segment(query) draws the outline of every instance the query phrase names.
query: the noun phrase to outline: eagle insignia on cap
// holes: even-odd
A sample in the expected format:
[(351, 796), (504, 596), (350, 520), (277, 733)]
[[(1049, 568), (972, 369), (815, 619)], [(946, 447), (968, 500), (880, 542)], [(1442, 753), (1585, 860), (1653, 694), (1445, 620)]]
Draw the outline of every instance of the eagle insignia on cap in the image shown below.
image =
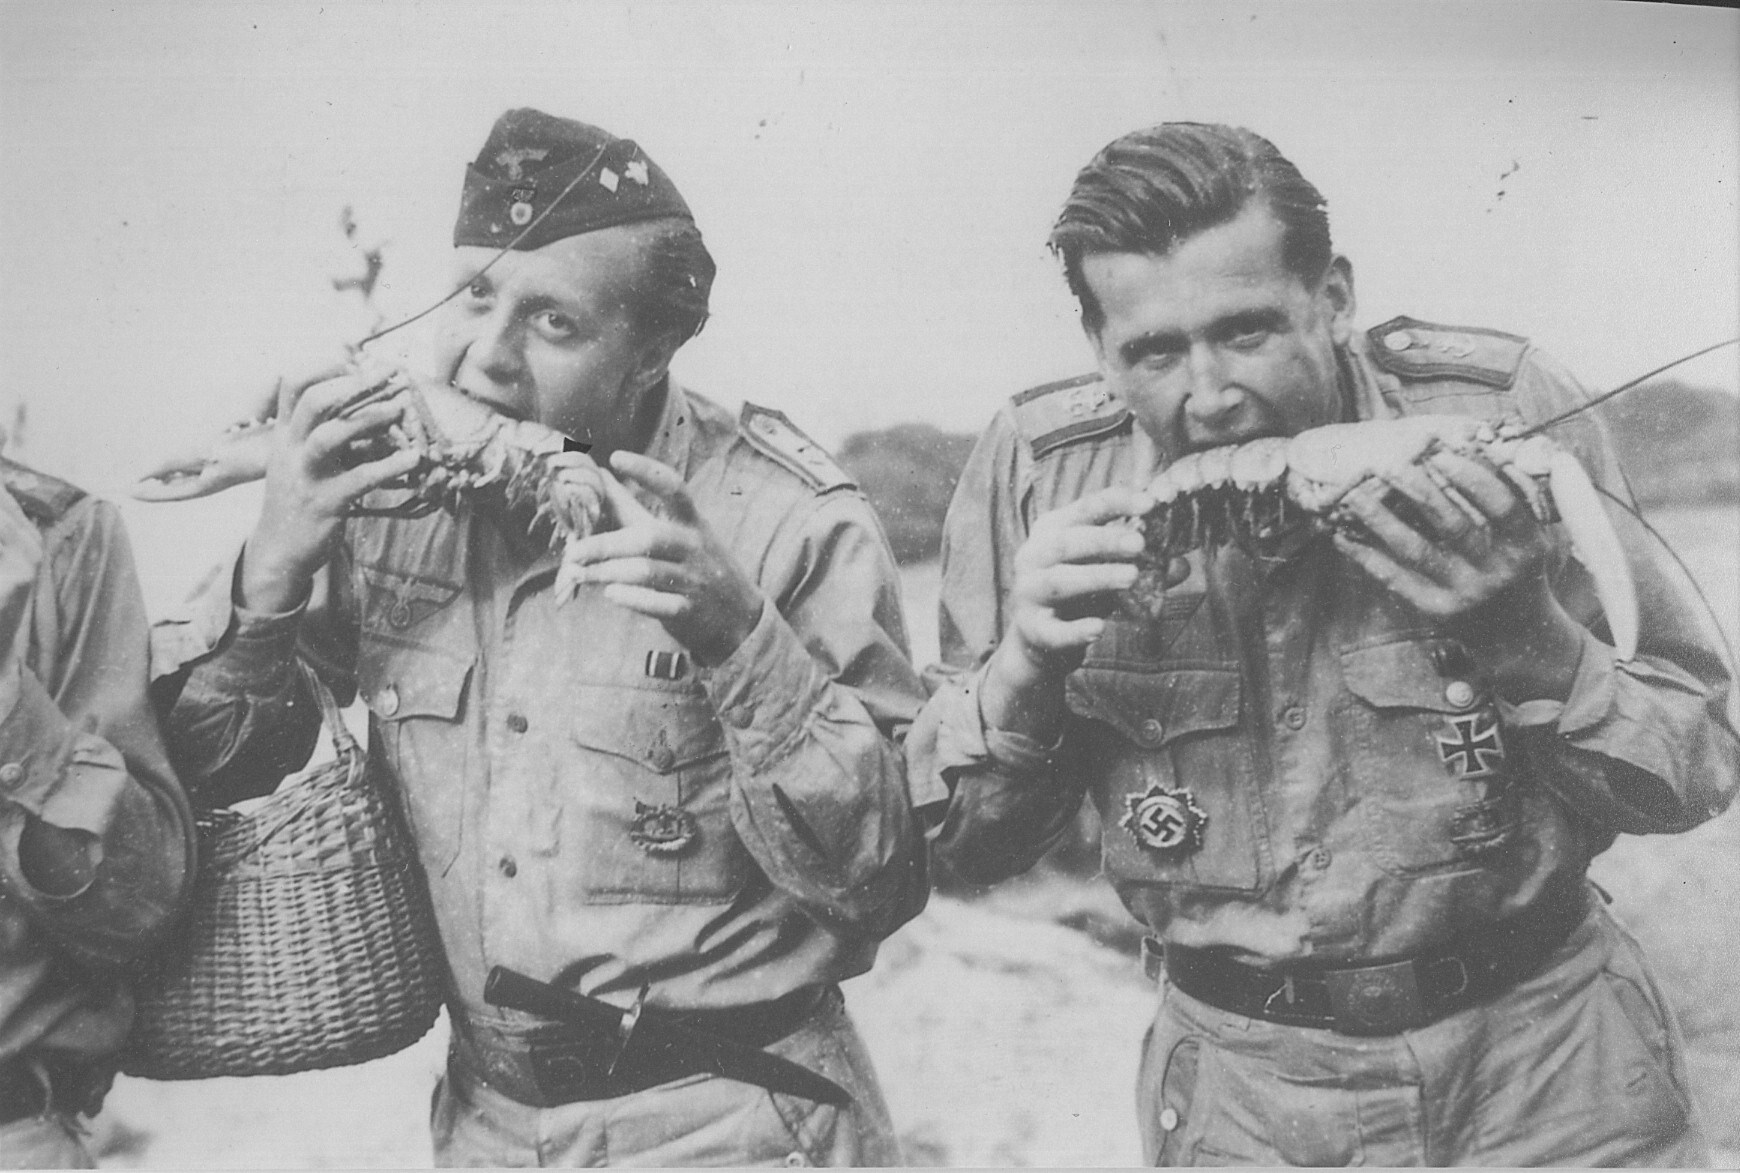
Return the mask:
[(1125, 799), (1126, 812), (1119, 824), (1126, 829), (1142, 848), (1162, 854), (1187, 854), (1201, 848), (1208, 817), (1188, 788), (1171, 788), (1155, 782), (1145, 792), (1126, 794)]
[(637, 158), (627, 164), (624, 169), (627, 178), (644, 187), (649, 184), (649, 174), (646, 160)]
[(523, 165), (527, 162), (540, 162), (548, 156), (549, 152), (548, 148), (506, 148), (497, 153), (495, 157), (497, 162), (506, 170), (508, 179), (517, 181), (523, 177)]

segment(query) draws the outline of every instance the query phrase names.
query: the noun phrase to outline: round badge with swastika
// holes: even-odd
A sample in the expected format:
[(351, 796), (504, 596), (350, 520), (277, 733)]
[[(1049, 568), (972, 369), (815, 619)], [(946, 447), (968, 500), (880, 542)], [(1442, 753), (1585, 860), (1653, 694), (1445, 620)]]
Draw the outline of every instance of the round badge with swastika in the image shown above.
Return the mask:
[(1186, 854), (1202, 847), (1204, 830), (1208, 817), (1187, 788), (1170, 788), (1155, 782), (1143, 793), (1125, 795), (1126, 812), (1120, 823), (1144, 849), (1166, 854)]

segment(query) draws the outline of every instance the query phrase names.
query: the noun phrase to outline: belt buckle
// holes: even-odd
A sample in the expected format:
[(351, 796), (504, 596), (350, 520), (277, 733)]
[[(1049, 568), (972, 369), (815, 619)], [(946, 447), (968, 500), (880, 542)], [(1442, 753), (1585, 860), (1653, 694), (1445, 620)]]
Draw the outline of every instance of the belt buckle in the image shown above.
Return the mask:
[(1392, 1035), (1425, 1022), (1425, 1013), (1413, 961), (1403, 961), (1390, 964), (1324, 972), (1335, 1031), (1350, 1035)]

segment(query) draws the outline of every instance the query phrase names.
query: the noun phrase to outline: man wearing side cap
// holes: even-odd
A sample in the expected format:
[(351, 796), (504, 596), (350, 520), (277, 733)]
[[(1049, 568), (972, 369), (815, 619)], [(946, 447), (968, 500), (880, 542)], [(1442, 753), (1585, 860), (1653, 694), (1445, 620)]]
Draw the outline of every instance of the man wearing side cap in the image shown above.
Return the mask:
[[(344, 697), (354, 691), (369, 705), (375, 766), (403, 790), (451, 966), (452, 1048), (431, 1121), (441, 1164), (894, 1164), (899, 1155), (867, 1055), (843, 1010), (836, 982), (868, 970), (881, 939), (923, 907), (928, 882), (905, 788), (899, 741), (923, 697), (907, 658), (893, 562), (864, 496), (778, 413), (749, 406), (737, 420), (668, 377), (672, 354), (703, 325), (714, 268), (689, 210), (670, 178), (634, 143), (584, 124), (521, 108), (501, 116), (466, 176), (455, 238), (459, 294), (442, 309), (434, 355), (442, 378), (505, 415), (542, 422), (584, 445), (634, 493), (616, 528), (582, 542), (579, 596), (558, 606), (551, 587), (557, 558), (527, 536), (527, 518), (467, 507), (414, 520), (349, 517), (352, 504), (410, 467), (403, 454), (348, 467), (334, 455), (348, 440), (388, 427), (393, 410), (338, 414), (363, 384), (349, 376), (291, 388), (258, 522), (236, 566), (184, 621), (162, 629), (163, 670), (181, 687), (169, 719), (174, 751), (195, 785), (228, 796), (300, 763), (317, 731), (291, 666), (298, 649)], [(631, 1012), (624, 1026), (660, 1019), (764, 1050), (832, 1080), (851, 1094), (845, 1108), (717, 1075), (702, 1047), (630, 1063), (619, 1032), (545, 1020), (488, 1004), (483, 985), (498, 965)]]
[[(1447, 449), (1411, 463), (1406, 450), (1343, 499), (1335, 533), (1283, 520), (1273, 496), (1237, 499), (1243, 460), (1212, 476), (1205, 453), (1236, 444), (1248, 455), (1324, 425), (1427, 416), (1564, 420), (1550, 434), (1615, 494), (1626, 490), (1584, 390), (1555, 362), (1515, 335), (1398, 320), (1354, 331), (1353, 267), (1332, 251), (1324, 198), (1270, 142), (1239, 128), (1175, 122), (1131, 133), (1106, 146), (1080, 173), (1052, 235), (1100, 372), (1015, 395), (985, 433), (961, 478), (945, 530), (939, 687), (909, 737), (915, 802), (938, 805), (937, 857), (964, 879), (990, 881), (1028, 866), (1069, 827), (1085, 792), (1098, 808), (1105, 873), (1149, 933), (1147, 959), (1165, 978), (1159, 1011), (1144, 1044), (1137, 1105), (1146, 1158), (1159, 1165), (1702, 1165), (1674, 1021), (1637, 947), (1592, 895), (1584, 871), (1618, 833), (1683, 831), (1727, 807), (1740, 772), (1727, 669), (1713, 639), (1633, 520), (1609, 509), (1641, 607), (1599, 587), (1613, 560), (1573, 561), (1563, 532), (1543, 524), (1499, 467)], [(1178, 530), (1213, 518), (1209, 539), (1165, 548), (1150, 477), (1182, 486), (1192, 463), (1222, 489), (1173, 510)], [(1553, 478), (1567, 530), (1601, 534), (1602, 503), (1567, 469)], [(1353, 471), (1376, 443), (1370, 426), (1337, 451)]]

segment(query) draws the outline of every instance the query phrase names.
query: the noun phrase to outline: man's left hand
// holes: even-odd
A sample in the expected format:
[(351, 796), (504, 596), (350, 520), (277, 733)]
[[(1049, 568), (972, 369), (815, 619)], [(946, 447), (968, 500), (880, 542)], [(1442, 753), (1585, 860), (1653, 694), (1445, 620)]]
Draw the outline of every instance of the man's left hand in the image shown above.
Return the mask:
[[(1385, 587), (1460, 638), (1515, 700), (1566, 693), (1582, 646), (1575, 625), (1551, 591), (1547, 571), (1552, 546), (1546, 530), (1514, 487), (1489, 464), (1460, 454), (1439, 451), (1418, 464), (1358, 486), (1342, 503), (1366, 531), (1360, 538), (1339, 530), (1334, 539), (1338, 549)], [(1406, 501), (1405, 518), (1386, 499), (1392, 489)]]
[(581, 567), (577, 582), (603, 585), (605, 596), (619, 605), (656, 619), (704, 665), (716, 665), (729, 657), (756, 626), (764, 605), (764, 597), (702, 520), (677, 471), (641, 454), (619, 451), (610, 457), (611, 470), (641, 491), (652, 504), (650, 509), (623, 485), (606, 481), (621, 528), (584, 538), (565, 555), (567, 563)]

